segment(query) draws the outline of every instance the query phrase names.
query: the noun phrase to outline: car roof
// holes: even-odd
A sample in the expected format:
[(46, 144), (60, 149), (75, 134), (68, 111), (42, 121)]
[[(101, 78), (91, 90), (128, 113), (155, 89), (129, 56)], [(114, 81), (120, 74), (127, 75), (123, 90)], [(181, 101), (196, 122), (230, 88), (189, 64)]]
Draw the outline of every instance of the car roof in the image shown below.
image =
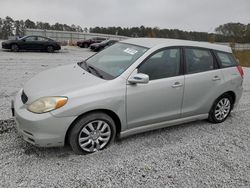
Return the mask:
[(185, 40), (173, 39), (155, 38), (131, 38), (121, 41), (121, 42), (145, 47), (150, 48), (156, 47), (161, 48), (165, 47), (178, 46), (190, 46), (195, 47), (206, 48), (221, 51), (227, 52), (231, 53), (232, 52), (231, 48), (227, 46), (214, 44), (206, 42), (201, 42)]
[(51, 39), (51, 38), (39, 35), (28, 35), (21, 38), (34, 37), (39, 37), (48, 39), (52, 40), (54, 39)]

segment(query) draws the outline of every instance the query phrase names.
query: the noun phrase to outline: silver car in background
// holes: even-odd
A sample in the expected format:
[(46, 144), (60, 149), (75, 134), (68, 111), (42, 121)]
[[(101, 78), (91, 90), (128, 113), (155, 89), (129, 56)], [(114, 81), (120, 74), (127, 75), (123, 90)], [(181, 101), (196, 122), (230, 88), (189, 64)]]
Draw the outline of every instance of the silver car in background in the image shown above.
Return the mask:
[(137, 133), (202, 119), (207, 119), (213, 123), (221, 123), (227, 118), (231, 111), (238, 103), (243, 91), (242, 85), (244, 73), (232, 54), (232, 50), (228, 47), (206, 43), (168, 39), (134, 38), (119, 42), (84, 61), (72, 65), (62, 66), (42, 72), (26, 83), (23, 89), (19, 91), (12, 103), (12, 111), (17, 123), (16, 127), (26, 141), (37, 146), (46, 147), (62, 146), (68, 142), (75, 153), (79, 154), (96, 152), (103, 149), (113, 142), (115, 138), (122, 137)]

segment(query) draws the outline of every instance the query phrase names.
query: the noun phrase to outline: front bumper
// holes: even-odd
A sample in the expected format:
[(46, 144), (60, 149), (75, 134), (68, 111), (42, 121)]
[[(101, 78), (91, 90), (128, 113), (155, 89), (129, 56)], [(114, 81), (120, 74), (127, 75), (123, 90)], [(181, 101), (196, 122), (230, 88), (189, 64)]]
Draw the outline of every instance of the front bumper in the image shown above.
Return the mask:
[(17, 95), (14, 102), (12, 100), (12, 112), (14, 116), (16, 123), (16, 127), (20, 135), (22, 135), (24, 140), (34, 145), (41, 147), (50, 147), (63, 146), (65, 141), (66, 132), (73, 121), (74, 121), (75, 117), (54, 117), (51, 113), (37, 114), (28, 111), (26, 108), (27, 105), (23, 104), (21, 100), (21, 90)]
[(11, 48), (10, 44), (3, 42), (2, 43), (2, 48), (5, 49), (11, 49)]

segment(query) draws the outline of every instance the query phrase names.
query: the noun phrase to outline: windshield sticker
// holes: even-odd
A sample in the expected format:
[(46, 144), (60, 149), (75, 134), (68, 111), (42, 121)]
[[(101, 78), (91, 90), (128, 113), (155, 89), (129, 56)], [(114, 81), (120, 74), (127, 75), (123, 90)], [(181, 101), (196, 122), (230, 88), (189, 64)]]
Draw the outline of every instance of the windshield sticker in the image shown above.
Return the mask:
[(128, 48), (123, 51), (129, 54), (132, 55), (133, 55), (137, 53), (139, 51), (129, 48)]

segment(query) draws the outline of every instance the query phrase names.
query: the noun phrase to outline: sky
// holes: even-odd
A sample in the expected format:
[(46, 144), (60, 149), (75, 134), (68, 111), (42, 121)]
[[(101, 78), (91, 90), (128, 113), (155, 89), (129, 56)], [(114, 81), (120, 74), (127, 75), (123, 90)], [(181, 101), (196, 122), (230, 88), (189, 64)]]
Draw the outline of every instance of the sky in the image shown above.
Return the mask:
[(34, 21), (41, 21), (53, 24), (57, 22), (62, 23), (80, 25), (82, 28), (87, 27), (93, 27), (97, 26), (104, 27), (112, 26), (131, 27), (139, 27), (142, 25), (150, 27), (155, 27), (171, 29), (179, 29), (189, 31), (213, 32), (216, 27), (222, 24), (230, 22), (240, 22), (245, 24), (250, 23), (250, 0), (0, 0), (0, 17), (3, 18), (9, 16), (15, 19), (30, 19)]

